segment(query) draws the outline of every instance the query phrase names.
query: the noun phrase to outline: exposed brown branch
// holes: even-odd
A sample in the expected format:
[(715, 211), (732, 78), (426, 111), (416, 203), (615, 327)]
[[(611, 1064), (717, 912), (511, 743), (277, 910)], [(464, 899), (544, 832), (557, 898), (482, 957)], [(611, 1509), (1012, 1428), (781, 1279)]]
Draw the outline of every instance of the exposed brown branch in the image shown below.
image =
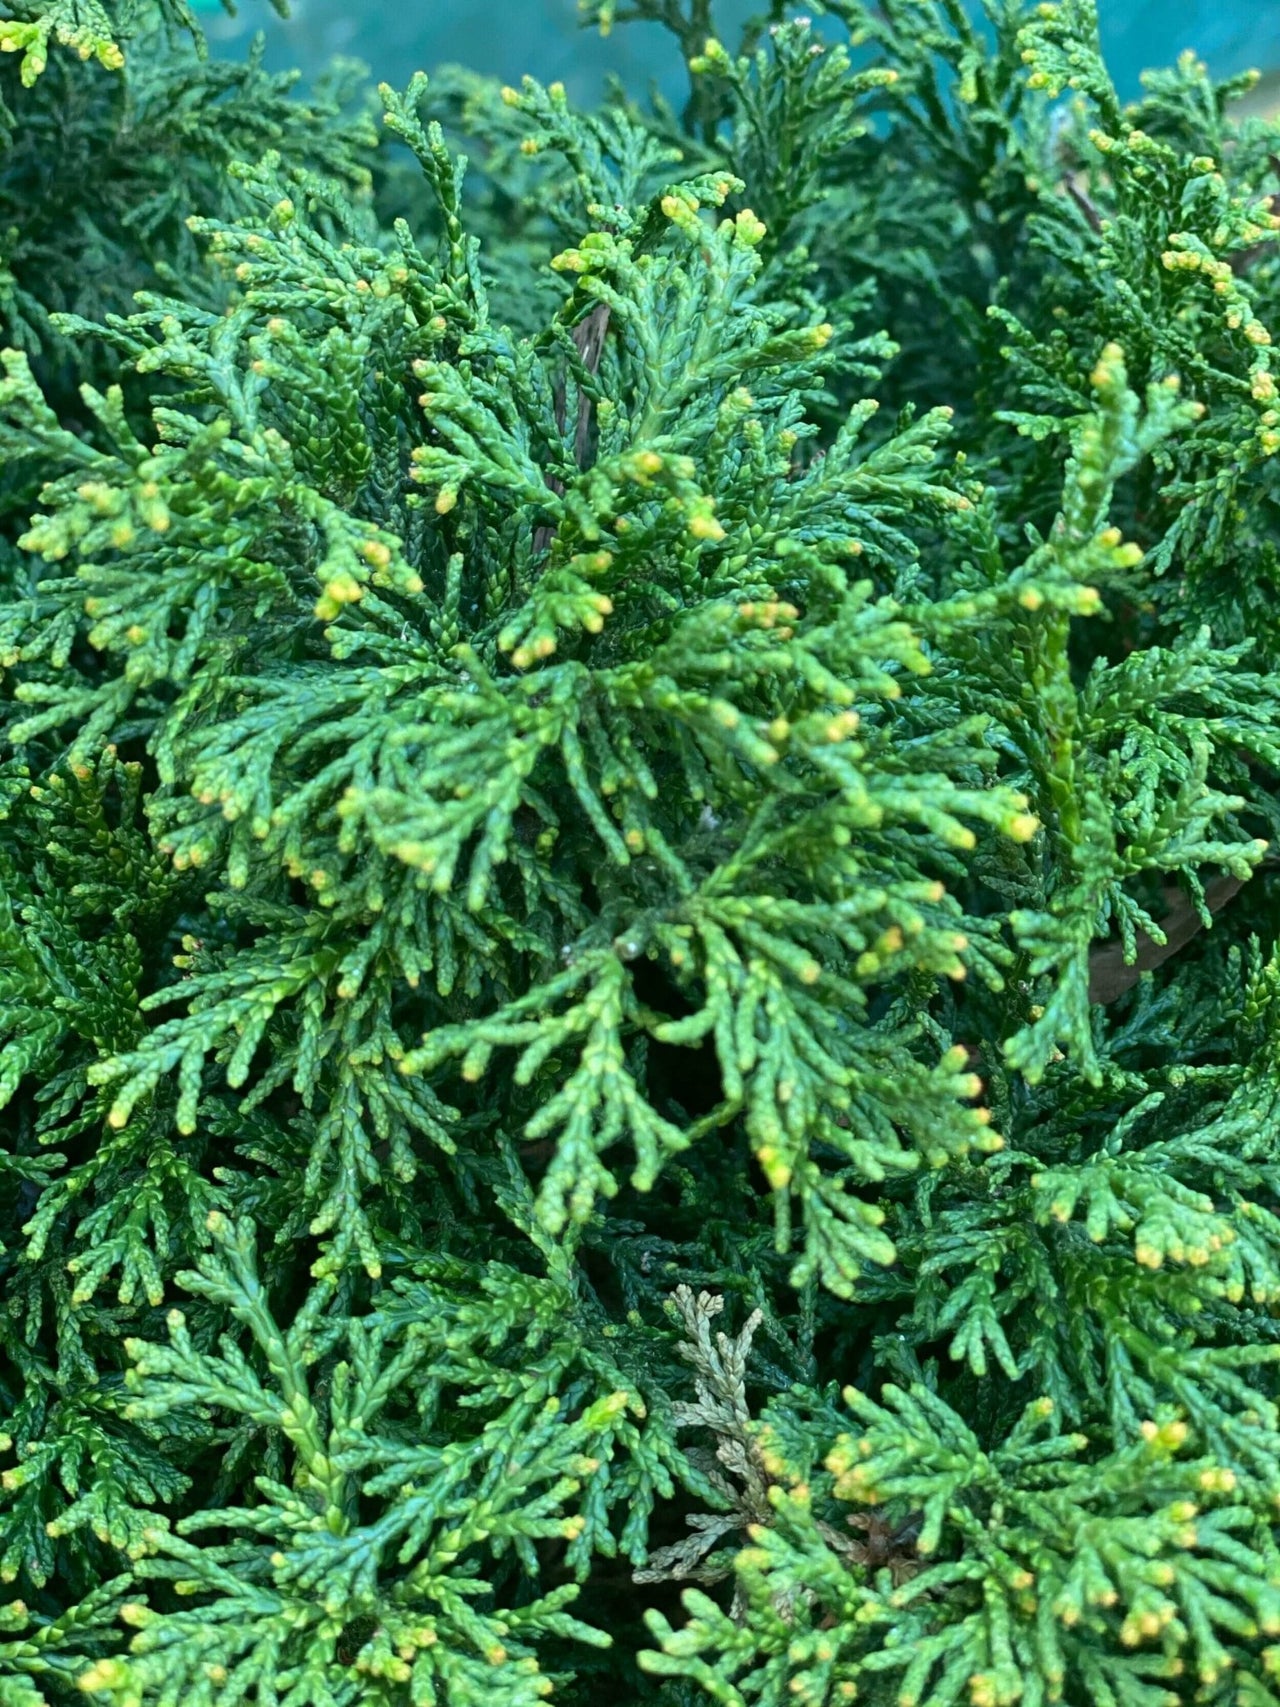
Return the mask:
[(1076, 177), (1068, 173), (1063, 176), (1062, 183), (1063, 187), (1077, 207), (1083, 214), (1094, 232), (1100, 233), (1102, 229), (1102, 218), (1093, 203)]
[[(588, 373), (595, 375), (602, 356), (610, 318), (610, 310), (607, 304), (601, 302), (572, 330), (573, 341)], [(580, 469), (585, 467), (590, 437), (591, 399), (585, 392), (580, 392), (575, 438), (575, 461)], [(563, 379), (556, 387), (556, 420), (562, 436), (566, 428), (566, 389)], [(544, 525), (536, 530), (533, 543), (534, 554), (539, 554), (548, 548), (554, 535), (555, 527)], [(550, 476), (547, 483), (557, 496), (563, 495), (564, 485), (558, 478)]]
[[(1203, 921), (1192, 900), (1177, 886), (1168, 886), (1161, 892), (1166, 912), (1159, 924), (1167, 939), (1161, 944), (1144, 931), (1137, 932), (1137, 955), (1132, 963), (1125, 962), (1123, 945), (1117, 942), (1106, 943), (1093, 950), (1089, 958), (1089, 1001), (1102, 1006), (1116, 1000), (1134, 986), (1142, 975), (1158, 966), (1184, 948), (1203, 929)], [(1210, 914), (1215, 914), (1228, 904), (1243, 886), (1243, 881), (1233, 876), (1224, 876), (1208, 884), (1205, 891), (1205, 902)]]

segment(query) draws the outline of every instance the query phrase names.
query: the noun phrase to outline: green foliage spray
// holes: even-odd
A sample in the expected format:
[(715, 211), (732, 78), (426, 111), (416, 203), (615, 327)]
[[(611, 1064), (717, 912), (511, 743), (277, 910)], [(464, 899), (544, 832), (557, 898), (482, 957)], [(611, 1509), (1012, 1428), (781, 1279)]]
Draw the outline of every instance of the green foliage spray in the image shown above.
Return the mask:
[(499, 90), (458, 70), (373, 95), (345, 71), (303, 99), (261, 66), (211, 63), (181, 0), (23, 0), (0, 26), (0, 668), (0, 1707), (599, 1707), (1043, 1707), (1280, 1705), (1280, 970), (1272, 846), (1280, 829), (1280, 418), (1270, 334), (1280, 323), (1278, 138), (1188, 55), (1123, 108), (1097, 51), (1093, 0), (991, 0), (978, 27), (956, 0), (827, 0), (816, 26), (779, 1), (727, 46), (705, 0), (585, 4), (586, 22), (663, 21), (689, 67), (688, 104), (573, 111), (558, 86)]

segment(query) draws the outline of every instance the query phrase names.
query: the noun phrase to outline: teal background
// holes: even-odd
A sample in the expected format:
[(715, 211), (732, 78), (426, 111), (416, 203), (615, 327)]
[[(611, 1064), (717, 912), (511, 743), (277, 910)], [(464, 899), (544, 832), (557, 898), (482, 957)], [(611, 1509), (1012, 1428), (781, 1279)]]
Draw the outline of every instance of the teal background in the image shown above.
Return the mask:
[[(616, 71), (638, 93), (655, 77), (669, 94), (678, 98), (684, 83), (668, 34), (656, 25), (626, 25), (605, 41), (578, 26), (576, 0), (294, 0), (294, 17), (285, 23), (269, 15), (263, 0), (245, 0), (234, 21), (217, 11), (216, 0), (196, 0), (209, 34), (221, 52), (239, 53), (259, 26), (267, 28), (269, 63), (278, 68), (296, 65), (311, 76), (333, 55), (356, 56), (369, 65), (377, 78), (402, 84), (413, 71), (452, 61), (515, 83), (527, 72), (545, 82), (560, 77), (577, 99), (594, 99), (607, 72)], [(1280, 0), (1100, 0), (1102, 32), (1111, 67), (1126, 96), (1135, 93), (1141, 68), (1170, 62), (1183, 48), (1193, 47), (1219, 76), (1254, 66), (1264, 70), (1280, 66)], [(754, 9), (752, 0), (721, 0), (716, 16), (725, 32)]]

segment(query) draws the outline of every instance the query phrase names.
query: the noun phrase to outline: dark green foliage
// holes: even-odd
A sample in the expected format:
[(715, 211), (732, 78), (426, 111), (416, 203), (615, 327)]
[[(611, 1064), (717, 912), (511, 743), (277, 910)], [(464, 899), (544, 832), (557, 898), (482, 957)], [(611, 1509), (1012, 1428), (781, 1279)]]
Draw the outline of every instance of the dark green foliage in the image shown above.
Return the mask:
[[(384, 145), (367, 144), (346, 89), (296, 104), (278, 80), (201, 60), (181, 9), (36, 6), (9, 30), (29, 85), (10, 92), (1, 194), (14, 203), (0, 436), (6, 470), (0, 785), (0, 1576), (15, 1585), (0, 1636), (1, 1707), (96, 1699), (123, 1707), (523, 1707), (537, 1699), (829, 1707), (1158, 1707), (1280, 1704), (1280, 968), (1274, 924), (1279, 702), (1275, 138), (1187, 57), (1122, 110), (1098, 55), (1092, 6), (993, 0), (982, 28), (934, 0), (830, 0), (822, 33), (777, 5), (728, 47), (703, 0), (583, 8), (670, 24), (690, 66), (687, 110), (572, 112), (558, 87), (499, 91), (457, 72), (381, 94)], [(66, 182), (35, 215), (32, 171), (51, 158)]]

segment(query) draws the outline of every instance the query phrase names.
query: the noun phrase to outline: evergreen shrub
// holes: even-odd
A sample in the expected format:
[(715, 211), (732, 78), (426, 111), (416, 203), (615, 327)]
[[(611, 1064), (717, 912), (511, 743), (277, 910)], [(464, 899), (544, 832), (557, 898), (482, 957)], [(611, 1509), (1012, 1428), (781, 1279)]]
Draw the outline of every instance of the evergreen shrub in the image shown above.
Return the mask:
[(685, 110), (623, 96), (575, 112), (558, 86), (499, 90), (459, 69), (372, 96), (347, 71), (304, 99), (261, 67), (210, 62), (181, 0), (21, 0), (0, 27), (3, 379), (0, 383), (0, 1547), (1, 1707), (601, 1707), (1276, 1706), (1280, 1701), (1280, 894), (1280, 420), (1270, 332), (1280, 326), (1278, 138), (1188, 55), (1123, 106), (1098, 54), (1093, 0), (992, 0), (976, 25), (958, 0), (827, 0), (814, 24), (782, 3), (726, 44), (705, 0), (592, 0), (585, 22), (665, 21), (690, 69)]

